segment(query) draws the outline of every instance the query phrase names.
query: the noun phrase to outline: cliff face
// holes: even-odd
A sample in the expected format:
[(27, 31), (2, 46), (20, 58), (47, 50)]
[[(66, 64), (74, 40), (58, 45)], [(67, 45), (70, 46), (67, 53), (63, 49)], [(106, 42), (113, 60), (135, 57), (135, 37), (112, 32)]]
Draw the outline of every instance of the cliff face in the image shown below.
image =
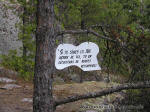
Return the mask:
[(12, 49), (15, 49), (20, 50), (18, 49), (22, 46), (22, 42), (18, 40), (18, 36), (19, 30), (16, 26), (20, 21), (19, 17), (16, 15), (19, 13), (17, 9), (18, 9), (19, 6), (17, 5), (12, 4), (7, 0), (0, 0), (0, 54), (8, 54), (8, 51)]

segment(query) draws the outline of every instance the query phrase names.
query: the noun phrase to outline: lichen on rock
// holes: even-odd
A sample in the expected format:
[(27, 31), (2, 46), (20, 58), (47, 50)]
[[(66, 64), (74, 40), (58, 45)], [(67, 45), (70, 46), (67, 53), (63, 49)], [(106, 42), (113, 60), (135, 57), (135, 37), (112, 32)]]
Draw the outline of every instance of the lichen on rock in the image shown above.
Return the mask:
[(13, 50), (15, 49), (19, 50), (20, 47), (22, 47), (22, 42), (18, 40), (18, 38), (19, 28), (15, 26), (20, 22), (20, 17), (19, 19), (18, 12), (19, 14), (18, 9), (19, 5), (17, 4), (13, 4), (8, 1), (9, 0), (3, 0), (5, 1), (0, 1), (0, 54), (8, 54), (9, 50)]

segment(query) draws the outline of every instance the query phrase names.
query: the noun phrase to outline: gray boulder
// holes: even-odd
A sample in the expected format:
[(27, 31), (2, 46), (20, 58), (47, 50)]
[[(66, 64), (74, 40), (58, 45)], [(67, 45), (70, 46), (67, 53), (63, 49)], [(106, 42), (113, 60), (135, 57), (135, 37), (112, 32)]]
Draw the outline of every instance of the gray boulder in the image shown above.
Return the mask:
[(17, 81), (4, 77), (0, 77), (0, 82), (3, 83), (8, 83), (15, 82)]
[(21, 86), (14, 84), (7, 84), (2, 87), (0, 88), (3, 89), (10, 90), (16, 88), (20, 88)]

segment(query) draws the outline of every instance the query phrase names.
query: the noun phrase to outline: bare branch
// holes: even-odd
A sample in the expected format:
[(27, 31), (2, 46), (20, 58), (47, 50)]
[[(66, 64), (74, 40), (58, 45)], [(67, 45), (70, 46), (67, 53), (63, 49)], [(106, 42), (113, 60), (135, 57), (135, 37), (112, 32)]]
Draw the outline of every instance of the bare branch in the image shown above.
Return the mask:
[(139, 89), (150, 88), (150, 82), (148, 81), (146, 82), (130, 83), (123, 84), (118, 86), (111, 87), (107, 89), (96, 92), (93, 92), (81, 95), (71, 96), (64, 99), (63, 100), (55, 101), (55, 106), (56, 106), (68, 103), (73, 102), (84, 99), (93, 98), (99, 97), (114, 93), (115, 92), (119, 92), (123, 90), (134, 89)]
[(67, 30), (59, 32), (54, 36), (56, 37), (60, 35), (67, 34), (85, 34), (89, 33), (97, 37), (101, 37), (100, 38), (114, 42), (116, 42), (116, 40), (114, 40), (108, 37), (104, 36), (103, 36), (92, 30), (84, 30), (78, 29), (80, 30)]
[(93, 25), (92, 25), (88, 28), (95, 28), (104, 27), (109, 28), (111, 26), (109, 25), (97, 24)]

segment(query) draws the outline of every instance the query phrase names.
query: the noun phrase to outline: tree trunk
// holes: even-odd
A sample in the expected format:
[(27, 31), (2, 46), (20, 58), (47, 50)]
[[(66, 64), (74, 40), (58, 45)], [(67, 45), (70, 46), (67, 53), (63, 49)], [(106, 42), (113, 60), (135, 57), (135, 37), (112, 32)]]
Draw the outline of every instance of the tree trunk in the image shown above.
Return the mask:
[(84, 82), (83, 81), (84, 70), (83, 72), (81, 69), (80, 76), (80, 83)]
[(55, 45), (55, 41), (54, 34), (55, 32), (54, 27), (54, 0), (38, 0), (37, 3), (37, 19), (36, 46), (35, 68), (34, 81), (34, 88), (33, 107), (33, 112), (54, 112), (55, 108), (54, 107), (54, 100), (52, 96), (52, 84), (53, 80), (52, 76), (54, 72), (55, 66), (54, 68), (55, 53), (55, 49), (54, 51)]
[(24, 61), (25, 61), (27, 53), (27, 48), (25, 44), (25, 38), (26, 40), (25, 33), (26, 35), (25, 28), (27, 23), (28, 25), (28, 20), (26, 16), (27, 16), (27, 14), (26, 3), (23, 7), (23, 32), (22, 30), (23, 35), (22, 39), (23, 47), (23, 57)]

